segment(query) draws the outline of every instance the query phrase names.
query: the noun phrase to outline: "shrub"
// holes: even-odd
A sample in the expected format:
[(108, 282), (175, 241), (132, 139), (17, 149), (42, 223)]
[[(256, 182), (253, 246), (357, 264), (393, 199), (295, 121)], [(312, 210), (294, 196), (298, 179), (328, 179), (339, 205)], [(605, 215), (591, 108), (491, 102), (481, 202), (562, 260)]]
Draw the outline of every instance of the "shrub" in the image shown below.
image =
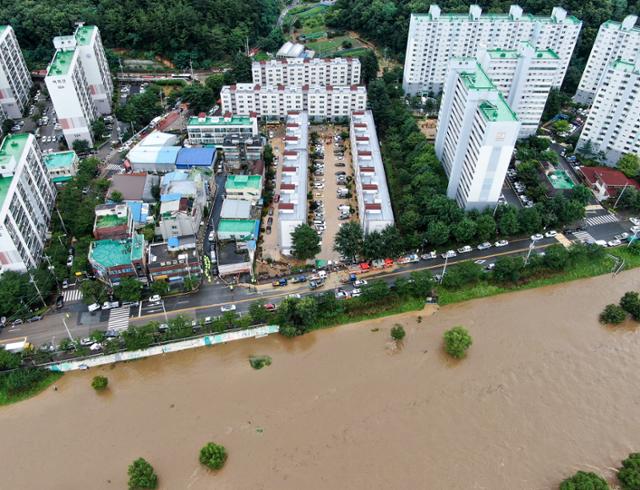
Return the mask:
[(214, 470), (218, 470), (222, 468), (226, 461), (227, 457), (226, 449), (222, 446), (209, 441), (201, 450), (199, 458), (200, 463)]
[(91, 386), (97, 391), (101, 391), (106, 389), (108, 385), (108, 378), (107, 378), (103, 376), (95, 376), (92, 381)]
[(405, 337), (406, 333), (402, 325), (398, 324), (396, 324), (392, 327), (391, 332), (391, 337), (396, 341), (400, 341)]
[(148, 489), (153, 489), (157, 488), (158, 482), (158, 478), (154, 471), (153, 467), (143, 458), (138, 458), (129, 466), (128, 470), (129, 480), (128, 484), (129, 490)]
[(618, 305), (614, 304), (608, 304), (601, 313), (599, 319), (601, 323), (606, 324), (619, 324), (623, 322), (626, 318), (626, 313), (624, 309)]
[(620, 301), (620, 307), (632, 316), (635, 321), (640, 320), (640, 298), (638, 292), (629, 291), (624, 294)]
[(10, 372), (6, 377), (4, 381), (5, 387), (8, 394), (13, 395), (23, 393), (31, 389), (46, 376), (46, 372), (44, 370), (36, 368), (32, 368), (28, 369), (20, 369)]
[(454, 358), (459, 359), (464, 357), (468, 348), (472, 345), (472, 339), (467, 330), (460, 326), (457, 326), (445, 332), (444, 337), (445, 351)]
[(271, 365), (272, 360), (270, 356), (254, 356), (249, 359), (250, 364), (253, 368), (257, 370), (262, 368), (262, 367)]
[(622, 485), (623, 490), (640, 490), (640, 453), (633, 453), (628, 456), (628, 458), (622, 461), (622, 466), (619, 471), (617, 476)]
[(578, 471), (576, 474), (562, 482), (559, 488), (561, 490), (609, 490), (609, 486), (606, 481), (594, 473)]

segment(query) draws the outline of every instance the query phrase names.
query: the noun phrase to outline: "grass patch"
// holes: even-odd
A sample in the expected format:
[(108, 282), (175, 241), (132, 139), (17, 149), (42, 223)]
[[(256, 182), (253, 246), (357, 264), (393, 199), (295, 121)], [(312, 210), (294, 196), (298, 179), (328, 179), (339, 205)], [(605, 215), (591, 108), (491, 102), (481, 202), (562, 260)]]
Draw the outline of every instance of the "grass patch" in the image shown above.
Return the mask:
[[(517, 285), (496, 285), (482, 282), (474, 286), (457, 290), (448, 290), (442, 287), (438, 288), (439, 302), (441, 306), (511, 292), (553, 285), (580, 279), (611, 273), (614, 266), (614, 259), (608, 256), (598, 262), (582, 262), (567, 270), (554, 275), (534, 279), (526, 283)], [(629, 252), (626, 246), (607, 250), (607, 253), (625, 261), (624, 270), (632, 269), (640, 266), (640, 257)]]
[(334, 56), (339, 57), (358, 57), (358, 56), (366, 54), (371, 49), (363, 47), (359, 47), (357, 48), (352, 48), (344, 50), (342, 50), (334, 54)]
[(326, 56), (339, 51), (341, 48), (343, 41), (350, 41), (353, 47), (344, 51), (352, 51), (361, 47), (361, 44), (355, 39), (348, 36), (339, 36), (334, 38), (318, 41), (314, 41), (307, 43), (307, 48), (316, 51), (319, 55)]
[(0, 386), (0, 406), (16, 403), (27, 399), (36, 396), (62, 377), (64, 373), (49, 371), (45, 377), (29, 389), (17, 394), (9, 394), (4, 386)]
[(265, 366), (270, 366), (272, 362), (272, 358), (266, 355), (264, 356), (250, 356), (249, 360), (251, 367), (257, 370), (261, 369)]
[(261, 51), (260, 51), (253, 57), (254, 61), (269, 61), (271, 58), (265, 52)]

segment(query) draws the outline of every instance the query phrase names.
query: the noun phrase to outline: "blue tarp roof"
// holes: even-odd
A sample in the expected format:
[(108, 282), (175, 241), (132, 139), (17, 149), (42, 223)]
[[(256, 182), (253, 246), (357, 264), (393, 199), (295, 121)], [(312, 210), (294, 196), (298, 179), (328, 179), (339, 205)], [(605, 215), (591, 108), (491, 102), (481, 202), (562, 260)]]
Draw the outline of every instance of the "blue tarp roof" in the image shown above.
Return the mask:
[(182, 195), (178, 193), (172, 193), (168, 194), (164, 194), (160, 196), (160, 201), (162, 202), (166, 202), (175, 201), (181, 199)]
[(216, 157), (216, 148), (189, 148), (181, 148), (176, 159), (176, 167), (181, 168), (199, 166), (211, 167)]
[(169, 247), (173, 248), (178, 247), (180, 241), (178, 237), (170, 237), (167, 241)]
[(133, 201), (128, 201), (127, 204), (129, 208), (132, 215), (134, 221), (138, 223), (146, 223), (148, 217), (148, 213), (149, 205), (144, 203)]

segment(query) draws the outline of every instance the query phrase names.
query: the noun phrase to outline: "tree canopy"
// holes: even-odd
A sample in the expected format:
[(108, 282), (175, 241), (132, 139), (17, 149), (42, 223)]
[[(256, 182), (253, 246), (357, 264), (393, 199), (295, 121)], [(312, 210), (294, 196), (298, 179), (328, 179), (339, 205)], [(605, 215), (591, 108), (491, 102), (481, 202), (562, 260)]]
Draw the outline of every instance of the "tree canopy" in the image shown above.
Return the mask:
[(315, 257), (321, 251), (320, 242), (320, 238), (316, 232), (316, 231), (306, 224), (298, 225), (291, 234), (293, 246), (292, 254), (296, 259), (305, 260)]

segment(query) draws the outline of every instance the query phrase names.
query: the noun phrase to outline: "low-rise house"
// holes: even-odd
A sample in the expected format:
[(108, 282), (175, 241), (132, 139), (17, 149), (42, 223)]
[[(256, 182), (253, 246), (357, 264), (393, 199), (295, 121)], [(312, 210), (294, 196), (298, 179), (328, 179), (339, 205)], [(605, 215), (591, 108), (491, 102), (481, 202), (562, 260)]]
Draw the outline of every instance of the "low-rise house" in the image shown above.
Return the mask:
[(231, 219), (221, 219), (218, 225), (217, 232), (218, 240), (223, 241), (227, 240), (244, 241), (256, 240), (258, 238), (259, 230), (259, 220)]
[(262, 159), (263, 145), (262, 137), (255, 135), (250, 135), (230, 134), (225, 136), (223, 146), (225, 166), (227, 170), (239, 170), (243, 165), (247, 165), (252, 162)]
[(152, 132), (139, 142), (138, 146), (149, 146), (153, 147), (164, 146), (174, 146), (178, 144), (178, 136), (174, 134), (162, 132), (157, 130)]
[(128, 237), (130, 233), (132, 224), (131, 217), (127, 204), (123, 203), (115, 204), (107, 204), (96, 206), (95, 211), (95, 218), (93, 230), (93, 235), (97, 240), (112, 239), (124, 239)]
[(131, 169), (135, 172), (139, 172), (144, 171), (149, 172), (164, 173), (173, 171), (176, 167), (176, 160), (181, 147), (175, 146), (147, 146), (139, 144), (130, 150), (125, 159), (124, 164), (125, 168)]
[(115, 240), (111, 239), (95, 241), (91, 243), (88, 256), (89, 262), (94, 270), (98, 279), (112, 286), (119, 284), (123, 277), (133, 277), (143, 282), (147, 282), (146, 273), (145, 242), (143, 235), (134, 233), (130, 238)]
[(190, 148), (181, 148), (177, 155), (176, 164), (176, 169), (184, 170), (188, 170), (193, 168), (210, 169), (212, 168), (216, 159), (216, 148), (213, 147), (205, 148), (188, 147)]
[(259, 175), (231, 175), (227, 177), (225, 187), (226, 195), (226, 199), (239, 199), (248, 201), (255, 205), (261, 197), (262, 189), (262, 177)]
[(79, 163), (79, 159), (75, 151), (71, 150), (70, 151), (58, 152), (48, 154), (43, 157), (46, 166), (52, 181), (56, 186), (60, 187), (70, 180), (76, 175)]
[(112, 177), (110, 186), (107, 197), (110, 198), (114, 192), (118, 192), (121, 196), (124, 202), (135, 201), (148, 203), (152, 203), (156, 201), (153, 195), (153, 190), (154, 186), (158, 186), (160, 181), (159, 177), (145, 172), (139, 172), (141, 173), (117, 174)]
[(627, 187), (633, 187), (640, 190), (640, 184), (636, 181), (625, 176), (621, 171), (607, 167), (587, 167), (583, 166), (578, 168), (588, 184), (595, 194), (597, 199), (601, 201), (607, 199), (616, 197)]
[(193, 235), (190, 236), (170, 238), (167, 242), (149, 244), (147, 267), (151, 281), (155, 282), (162, 281), (172, 284), (183, 283), (187, 278), (197, 282), (200, 278), (202, 273), (201, 261), (196, 249), (196, 237)]
[(247, 220), (251, 218), (252, 210), (252, 205), (250, 201), (248, 201), (237, 199), (225, 199), (223, 202), (220, 217), (222, 219), (242, 219)]
[(203, 216), (208, 194), (208, 186), (201, 173), (197, 171), (186, 172), (182, 171), (167, 173), (162, 179), (161, 184), (159, 233), (166, 241), (170, 238), (197, 234)]

